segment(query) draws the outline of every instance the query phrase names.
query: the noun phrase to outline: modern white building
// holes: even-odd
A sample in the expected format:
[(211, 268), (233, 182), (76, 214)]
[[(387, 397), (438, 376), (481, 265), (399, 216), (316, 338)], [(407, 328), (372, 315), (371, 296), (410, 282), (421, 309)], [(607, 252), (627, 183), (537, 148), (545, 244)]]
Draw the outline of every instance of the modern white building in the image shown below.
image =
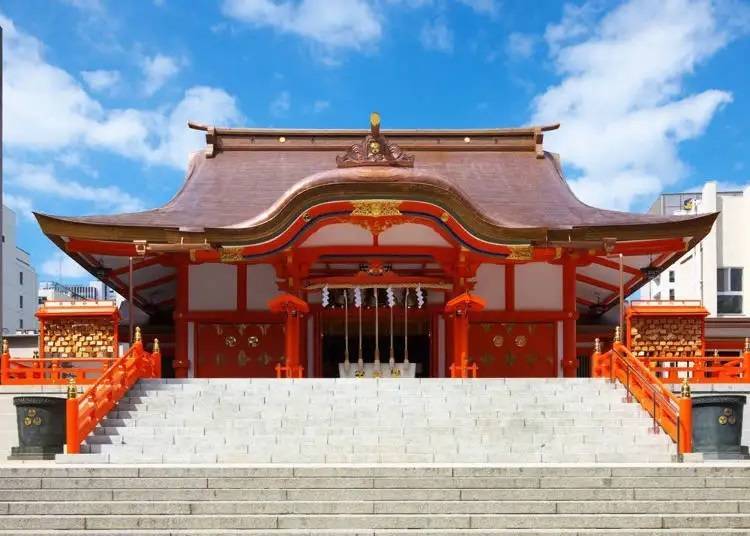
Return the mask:
[(87, 283), (79, 284), (63, 284), (53, 281), (44, 281), (39, 284), (39, 295), (40, 301), (55, 300), (110, 300), (119, 302), (121, 299), (114, 290), (110, 288), (100, 281), (91, 281)]
[(36, 330), (38, 325), (35, 315), (38, 303), (38, 290), (37, 275), (31, 264), (29, 253), (19, 247), (16, 242), (16, 216), (15, 212), (3, 205), (3, 233), (2, 237), (3, 285), (2, 299), (3, 303), (3, 334), (12, 334), (19, 331)]
[(700, 192), (662, 194), (649, 209), (651, 213), (665, 215), (719, 212), (719, 217), (713, 229), (699, 245), (676, 262), (646, 286), (642, 293), (644, 298), (667, 300), (701, 300), (713, 317), (750, 317), (750, 299), (744, 299), (745, 277), (750, 271), (750, 187), (744, 191), (717, 191), (717, 182), (708, 182)]

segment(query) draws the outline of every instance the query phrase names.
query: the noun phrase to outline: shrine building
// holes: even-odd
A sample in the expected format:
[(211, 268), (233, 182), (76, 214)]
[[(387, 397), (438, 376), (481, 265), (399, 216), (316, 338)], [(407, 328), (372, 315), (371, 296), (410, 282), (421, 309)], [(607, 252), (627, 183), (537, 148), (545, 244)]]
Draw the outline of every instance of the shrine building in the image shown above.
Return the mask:
[(165, 206), (143, 212), (81, 217), (36, 214), (43, 232), (70, 257), (149, 316), (144, 328), (173, 343), (163, 346), (165, 374), (180, 377), (297, 377), (386, 376), (572, 377), (577, 374), (583, 323), (592, 324), (698, 243), (711, 230), (716, 214), (677, 216), (626, 213), (590, 207), (575, 197), (565, 180), (559, 156), (544, 150), (543, 135), (559, 125), (483, 130), (380, 130), (380, 116), (372, 113), (370, 130), (299, 130), (219, 127), (189, 124), (206, 134), (206, 148), (191, 156), (184, 185)]

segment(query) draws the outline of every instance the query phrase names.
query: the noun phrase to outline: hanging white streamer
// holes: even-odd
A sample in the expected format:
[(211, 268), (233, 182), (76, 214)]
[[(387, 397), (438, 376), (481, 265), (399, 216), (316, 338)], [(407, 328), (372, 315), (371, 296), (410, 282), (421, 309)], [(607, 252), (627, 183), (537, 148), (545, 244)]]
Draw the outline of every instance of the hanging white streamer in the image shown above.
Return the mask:
[(389, 307), (393, 308), (395, 305), (395, 298), (393, 290), (391, 287), (388, 287), (386, 292), (387, 296), (387, 302)]
[(329, 304), (329, 290), (328, 285), (325, 285), (322, 290), (322, 305), (325, 309)]
[(422, 287), (418, 285), (416, 289), (416, 296), (417, 300), (418, 308), (422, 308), (424, 304), (424, 299), (423, 292), (421, 288)]

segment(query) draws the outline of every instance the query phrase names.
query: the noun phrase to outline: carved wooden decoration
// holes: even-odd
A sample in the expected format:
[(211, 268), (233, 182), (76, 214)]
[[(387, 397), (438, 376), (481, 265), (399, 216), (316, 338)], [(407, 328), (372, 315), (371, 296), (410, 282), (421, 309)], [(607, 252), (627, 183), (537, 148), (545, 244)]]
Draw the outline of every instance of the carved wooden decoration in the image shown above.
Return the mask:
[(397, 144), (388, 142), (386, 138), (380, 132), (380, 115), (374, 112), (370, 115), (371, 127), (371, 132), (360, 142), (352, 145), (344, 155), (337, 156), (336, 161), (339, 168), (366, 166), (380, 166), (413, 167), (414, 163), (414, 156), (405, 154)]

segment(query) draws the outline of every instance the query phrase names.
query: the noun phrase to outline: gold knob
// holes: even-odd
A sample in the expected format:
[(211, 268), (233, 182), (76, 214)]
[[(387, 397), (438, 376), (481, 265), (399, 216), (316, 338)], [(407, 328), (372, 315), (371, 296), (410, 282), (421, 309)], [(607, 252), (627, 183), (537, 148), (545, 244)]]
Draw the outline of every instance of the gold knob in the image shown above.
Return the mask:
[(620, 326), (615, 326), (614, 342), (618, 343), (622, 342), (621, 339), (621, 331)]
[(67, 392), (67, 398), (69, 399), (73, 399), (77, 398), (77, 388), (74, 376), (68, 379)]
[(691, 398), (691, 388), (688, 382), (687, 378), (684, 378), (681, 386), (681, 390), (680, 394), (681, 398)]
[(2, 349), (3, 353), (9, 353), (9, 344), (7, 339), (3, 339), (2, 345)]
[(141, 342), (142, 340), (141, 329), (140, 327), (136, 327), (135, 330), (135, 342)]
[(153, 348), (153, 353), (159, 353), (160, 351), (159, 341), (158, 338), (156, 338), (154, 339)]
[(601, 342), (599, 338), (595, 338), (594, 345), (594, 349), (595, 353), (601, 353), (602, 349)]

